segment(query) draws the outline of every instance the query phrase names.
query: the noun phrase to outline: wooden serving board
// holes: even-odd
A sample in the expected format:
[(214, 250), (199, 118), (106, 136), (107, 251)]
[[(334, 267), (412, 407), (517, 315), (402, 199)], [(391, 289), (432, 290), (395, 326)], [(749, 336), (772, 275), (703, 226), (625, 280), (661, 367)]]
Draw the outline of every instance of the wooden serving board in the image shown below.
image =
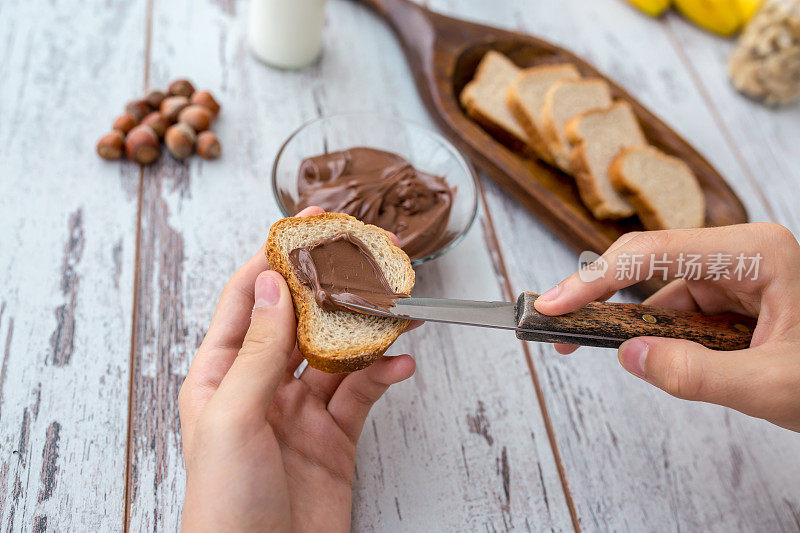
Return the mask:
[[(650, 143), (667, 153), (682, 158), (694, 171), (705, 194), (707, 207), (706, 223), (709, 227), (747, 222), (747, 213), (742, 203), (724, 179), (689, 143), (624, 90), (591, 65), (564, 49), (531, 36), (443, 16), (407, 0), (361, 0), (387, 19), (399, 37), (419, 91), (431, 115), (446, 136), (482, 170), (529, 210), (543, 220), (557, 234), (578, 251), (589, 250), (601, 253), (623, 233), (643, 229), (635, 217), (613, 222), (596, 220), (581, 201), (573, 178), (550, 166), (513, 152), (466, 115), (458, 100), (461, 90), (471, 80), (482, 57), (488, 50), (496, 50), (504, 54), (520, 67), (563, 62), (573, 63), (585, 77), (601, 77), (609, 83), (613, 96), (631, 104)], [(662, 284), (653, 283), (644, 291), (649, 292)]]

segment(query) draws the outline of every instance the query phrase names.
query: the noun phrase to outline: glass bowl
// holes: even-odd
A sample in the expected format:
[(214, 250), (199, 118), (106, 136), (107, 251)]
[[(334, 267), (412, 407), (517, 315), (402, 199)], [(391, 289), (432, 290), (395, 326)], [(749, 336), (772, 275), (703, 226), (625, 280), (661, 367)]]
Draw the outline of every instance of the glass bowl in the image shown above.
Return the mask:
[(347, 113), (319, 118), (304, 124), (291, 134), (281, 147), (274, 162), (272, 173), (272, 186), (278, 204), (284, 216), (293, 216), (299, 209), (295, 209), (298, 199), (298, 171), (303, 160), (308, 157), (355, 147), (368, 147), (396, 153), (405, 159), (420, 171), (444, 177), (450, 187), (455, 189), (446, 232), (448, 236), (438, 248), (430, 254), (412, 259), (412, 264), (418, 265), (440, 256), (458, 244), (467, 233), (475, 219), (477, 210), (477, 178), (471, 166), (457, 150), (442, 136), (414, 123), (395, 117), (371, 113)]

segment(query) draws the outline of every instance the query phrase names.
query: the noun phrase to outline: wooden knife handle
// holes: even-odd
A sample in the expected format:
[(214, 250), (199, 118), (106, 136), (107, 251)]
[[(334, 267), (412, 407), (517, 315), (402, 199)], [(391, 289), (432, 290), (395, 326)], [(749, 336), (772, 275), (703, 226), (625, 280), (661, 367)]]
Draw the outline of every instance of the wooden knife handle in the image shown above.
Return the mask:
[(616, 348), (625, 340), (640, 336), (654, 336), (684, 339), (694, 341), (714, 350), (737, 350), (749, 347), (756, 320), (736, 313), (712, 315), (674, 310), (637, 304), (593, 302), (576, 311), (558, 316), (543, 315), (535, 310), (534, 303), (539, 294), (525, 291), (519, 297), (517, 303), (517, 321), (519, 327), (548, 331), (540, 333), (517, 331), (517, 337), (522, 340), (564, 343), (578, 345)]

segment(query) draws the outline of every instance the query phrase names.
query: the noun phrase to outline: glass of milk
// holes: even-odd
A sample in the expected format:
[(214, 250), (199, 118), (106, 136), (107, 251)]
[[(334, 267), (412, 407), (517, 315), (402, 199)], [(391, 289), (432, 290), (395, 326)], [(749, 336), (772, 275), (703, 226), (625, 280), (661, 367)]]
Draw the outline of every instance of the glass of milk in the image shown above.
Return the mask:
[(249, 42), (252, 52), (258, 59), (271, 66), (287, 69), (299, 69), (313, 64), (321, 53), (324, 21), (325, 0), (251, 0), (249, 27)]

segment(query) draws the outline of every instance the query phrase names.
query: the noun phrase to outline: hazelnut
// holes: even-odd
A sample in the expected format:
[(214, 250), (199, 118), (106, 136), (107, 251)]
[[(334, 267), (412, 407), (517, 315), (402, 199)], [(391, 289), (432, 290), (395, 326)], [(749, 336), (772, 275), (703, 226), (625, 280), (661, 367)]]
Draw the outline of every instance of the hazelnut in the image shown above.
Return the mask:
[(193, 151), (196, 139), (196, 135), (193, 129), (185, 123), (178, 123), (168, 128), (165, 135), (165, 144), (170, 153), (177, 159), (183, 159), (189, 156)]
[(183, 96), (188, 97), (192, 95), (195, 91), (194, 87), (190, 81), (183, 79), (178, 79), (170, 83), (168, 87), (168, 94), (174, 96)]
[(129, 113), (125, 113), (118, 117), (114, 122), (112, 128), (120, 131), (123, 135), (126, 134), (137, 125), (138, 121), (135, 116)]
[(196, 132), (204, 131), (208, 129), (213, 119), (213, 116), (210, 110), (201, 105), (190, 105), (181, 111), (178, 117), (178, 122), (182, 122), (187, 124)]
[(197, 152), (199, 156), (205, 159), (213, 159), (218, 157), (221, 153), (221, 145), (216, 135), (209, 131), (204, 131), (197, 136)]
[(97, 153), (101, 158), (111, 160), (119, 159), (122, 155), (124, 143), (124, 134), (117, 130), (115, 130), (103, 136), (97, 143)]
[(209, 91), (197, 91), (192, 94), (190, 100), (191, 104), (201, 105), (207, 108), (215, 118), (219, 112), (220, 106)]
[(126, 112), (134, 116), (137, 121), (138, 122), (151, 111), (149, 104), (144, 100), (135, 100), (128, 103), (125, 108)]
[(145, 117), (141, 122), (141, 124), (150, 126), (159, 138), (163, 138), (167, 128), (169, 125), (167, 121), (159, 111), (153, 111)]
[(154, 109), (158, 109), (161, 103), (166, 96), (164, 92), (156, 89), (151, 89), (147, 91), (144, 100)]
[(127, 136), (125, 140), (125, 147), (128, 158), (140, 164), (149, 164), (156, 160), (160, 154), (160, 143), (158, 137), (152, 127), (145, 125), (139, 125), (132, 129)]
[(177, 121), (180, 112), (189, 105), (189, 101), (187, 97), (183, 96), (170, 96), (163, 100), (160, 106), (160, 111), (163, 116), (169, 123), (173, 123)]

